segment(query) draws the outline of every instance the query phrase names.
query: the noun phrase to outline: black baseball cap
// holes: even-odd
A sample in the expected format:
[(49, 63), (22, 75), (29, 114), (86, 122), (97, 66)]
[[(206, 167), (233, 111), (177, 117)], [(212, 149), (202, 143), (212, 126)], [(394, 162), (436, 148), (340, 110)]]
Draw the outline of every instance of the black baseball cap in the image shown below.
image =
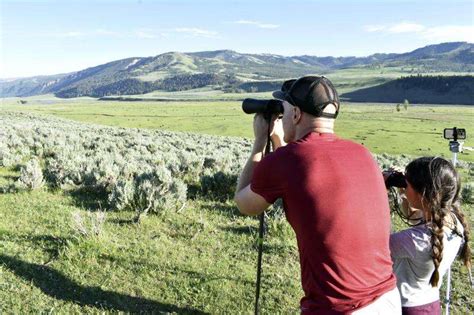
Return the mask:
[[(285, 100), (294, 106), (298, 106), (303, 111), (317, 117), (336, 118), (339, 112), (340, 102), (337, 92), (330, 80), (323, 76), (305, 76), (298, 79), (288, 80), (283, 83), (280, 91), (273, 92), (273, 97), (277, 99)], [(326, 113), (322, 113), (328, 104), (334, 104), (336, 107), (336, 111), (334, 114)]]

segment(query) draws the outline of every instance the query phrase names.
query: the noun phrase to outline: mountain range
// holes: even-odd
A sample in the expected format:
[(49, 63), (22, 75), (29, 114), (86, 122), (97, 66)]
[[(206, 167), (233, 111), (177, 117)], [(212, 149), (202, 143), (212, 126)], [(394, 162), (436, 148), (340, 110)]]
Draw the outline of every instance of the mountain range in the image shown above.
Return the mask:
[(143, 94), (156, 90), (175, 91), (209, 86), (226, 91), (239, 91), (251, 89), (270, 90), (278, 87), (285, 78), (292, 78), (311, 73), (323, 74), (345, 69), (367, 69), (397, 67), (412, 73), (451, 72), (474, 72), (474, 44), (465, 42), (450, 42), (423, 47), (407, 53), (374, 54), (366, 57), (321, 57), (304, 55), (300, 56), (285, 56), (270, 54), (246, 54), (228, 50), (208, 51), (188, 53), (170, 52), (151, 57), (133, 57), (114, 61), (72, 73), (14, 79), (0, 79), (0, 97), (21, 97), (52, 93), (59, 97), (73, 97), (86, 96), (99, 97), (111, 95), (124, 95)]

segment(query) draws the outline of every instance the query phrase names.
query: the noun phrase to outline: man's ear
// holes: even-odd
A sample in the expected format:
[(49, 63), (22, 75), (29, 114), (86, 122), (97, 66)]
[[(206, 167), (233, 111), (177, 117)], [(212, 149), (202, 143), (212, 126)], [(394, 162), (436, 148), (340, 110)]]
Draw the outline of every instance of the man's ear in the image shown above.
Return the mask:
[(296, 106), (294, 108), (293, 122), (296, 124), (301, 120), (302, 112), (300, 108)]

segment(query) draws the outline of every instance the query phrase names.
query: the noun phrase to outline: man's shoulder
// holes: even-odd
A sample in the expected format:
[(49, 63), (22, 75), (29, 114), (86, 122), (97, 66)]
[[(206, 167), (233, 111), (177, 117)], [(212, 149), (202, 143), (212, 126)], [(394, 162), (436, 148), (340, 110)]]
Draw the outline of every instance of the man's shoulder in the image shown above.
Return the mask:
[(291, 142), (285, 146), (280, 147), (278, 148), (274, 151), (268, 154), (265, 158), (272, 159), (278, 159), (285, 158), (292, 154), (293, 151), (294, 153), (294, 147)]
[(285, 146), (279, 148), (270, 154), (269, 156), (274, 156), (274, 158), (289, 158), (292, 156), (300, 156), (300, 154), (306, 154), (309, 152), (318, 152), (325, 151), (329, 154), (335, 153), (334, 150), (341, 154), (356, 154), (357, 152), (372, 157), (371, 153), (364, 145), (345, 138), (341, 138), (334, 134), (334, 136), (329, 139), (320, 139), (316, 138), (310, 139), (300, 139), (289, 143)]
[(367, 148), (364, 144), (358, 143), (352, 140), (340, 138), (338, 141), (338, 147), (351, 153), (359, 153), (367, 156), (373, 158), (372, 152)]
[(362, 144), (349, 139), (343, 138), (337, 138), (338, 143), (341, 143), (351, 147), (355, 147), (360, 148), (365, 150), (369, 150)]
[(275, 151), (271, 152), (264, 156), (260, 164), (266, 168), (268, 167), (275, 168), (275, 167), (280, 168), (282, 167), (287, 168), (288, 165), (291, 165), (291, 162), (294, 158), (296, 150), (289, 144), (288, 145), (277, 148)]

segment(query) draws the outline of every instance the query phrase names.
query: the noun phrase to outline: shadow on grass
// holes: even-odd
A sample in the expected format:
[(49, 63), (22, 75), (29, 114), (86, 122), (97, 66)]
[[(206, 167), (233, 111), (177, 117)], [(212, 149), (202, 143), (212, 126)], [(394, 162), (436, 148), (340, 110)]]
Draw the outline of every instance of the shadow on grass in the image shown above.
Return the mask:
[(258, 227), (252, 226), (224, 226), (226, 227), (221, 227), (222, 230), (233, 233), (238, 235), (251, 234), (258, 234)]
[(72, 197), (74, 206), (82, 208), (93, 212), (102, 210), (106, 208), (108, 204), (108, 201), (105, 192), (101, 190), (96, 188), (92, 189), (87, 187), (76, 189), (67, 193)]
[(0, 234), (0, 241), (13, 241), (17, 243), (29, 243), (35, 245), (35, 247), (40, 248), (47, 254), (49, 255), (49, 262), (58, 258), (62, 250), (66, 250), (70, 243), (74, 241), (72, 238), (68, 238), (51, 235), (27, 235), (29, 234), (19, 235), (15, 234), (5, 231)]
[(68, 238), (51, 235), (20, 235), (16, 236), (13, 235), (7, 239), (12, 240), (12, 238), (18, 242), (22, 242), (23, 241), (33, 243), (37, 247), (42, 249), (49, 256), (48, 261), (44, 264), (48, 264), (59, 257), (59, 256), (63, 250), (66, 250), (69, 244), (74, 241), (72, 238)]
[(46, 234), (42, 235), (26, 234), (17, 234), (11, 233), (7, 231), (0, 231), (0, 241), (7, 241), (14, 242), (21, 248), (28, 248), (41, 249), (46, 255), (46, 257), (43, 264), (44, 266), (48, 265), (59, 258), (63, 253), (67, 251), (69, 246), (73, 243), (77, 243), (77, 238), (69, 237), (64, 237)]
[[(147, 262), (149, 261), (133, 260), (124, 259), (109, 255), (105, 254), (106, 255), (101, 255), (101, 259), (104, 259), (114, 263), (117, 263), (123, 266), (129, 265), (136, 266), (140, 266), (141, 270), (148, 269), (161, 270), (166, 272), (167, 274), (177, 276), (180, 278), (191, 279), (199, 280), (199, 282), (204, 283), (215, 281), (225, 280), (232, 281), (239, 283), (248, 284), (254, 284), (253, 280), (248, 280), (243, 278), (243, 276), (239, 275), (232, 274), (231, 276), (208, 274), (192, 270), (183, 269), (175, 266), (172, 268), (168, 268), (163, 265)], [(170, 276), (170, 281), (172, 279)]]
[(51, 235), (36, 235), (32, 237), (27, 236), (27, 240), (30, 240), (32, 243), (41, 248), (49, 255), (49, 259), (47, 263), (52, 261), (58, 258), (62, 250), (66, 250), (69, 244), (74, 240), (70, 238), (58, 237)]
[(119, 293), (103, 290), (99, 287), (90, 287), (82, 286), (71, 280), (61, 273), (47, 266), (26, 262), (10, 256), (0, 254), (0, 263), (10, 270), (17, 276), (32, 284), (41, 290), (45, 294), (57, 299), (77, 304), (83, 306), (88, 306), (113, 311), (118, 311), (138, 313), (149, 312), (176, 312), (182, 314), (207, 314), (196, 309), (179, 307), (174, 305), (161, 303), (147, 299), (138, 297), (134, 297)]
[(0, 186), (0, 194), (11, 194), (16, 193), (18, 192), (18, 188), (13, 184), (15, 183), (10, 183), (12, 184), (3, 185), (5, 186)]
[(240, 215), (238, 208), (234, 205), (229, 204), (225, 202), (215, 201), (209, 201), (203, 204), (202, 205), (202, 209), (212, 212), (217, 212), (221, 214), (225, 215), (229, 217), (234, 217), (238, 215)]
[(194, 200), (199, 198), (202, 194), (201, 190), (201, 186), (198, 184), (188, 183), (187, 186), (187, 198), (191, 200)]
[(11, 181), (13, 182), (19, 179), (20, 176), (8, 175), (0, 175), (0, 179), (2, 179), (6, 181)]
[(113, 218), (115, 219), (109, 219), (108, 222), (116, 224), (123, 226), (124, 225), (130, 225), (137, 224), (136, 220), (132, 218), (130, 219), (117, 219)]
[(5, 194), (18, 192), (15, 186), (15, 182), (19, 179), (20, 176), (16, 175), (0, 174), (0, 183), (2, 183), (0, 186), (0, 194)]
[(214, 281), (226, 280), (251, 285), (254, 283), (252, 280), (248, 280), (244, 279), (241, 277), (237, 276), (233, 277), (219, 276), (212, 276), (204, 274), (199, 272), (188, 270), (181, 269), (177, 268), (178, 269), (173, 269), (169, 271), (172, 274), (176, 274), (182, 273), (186, 274), (188, 278), (192, 278), (198, 280), (203, 283)]

